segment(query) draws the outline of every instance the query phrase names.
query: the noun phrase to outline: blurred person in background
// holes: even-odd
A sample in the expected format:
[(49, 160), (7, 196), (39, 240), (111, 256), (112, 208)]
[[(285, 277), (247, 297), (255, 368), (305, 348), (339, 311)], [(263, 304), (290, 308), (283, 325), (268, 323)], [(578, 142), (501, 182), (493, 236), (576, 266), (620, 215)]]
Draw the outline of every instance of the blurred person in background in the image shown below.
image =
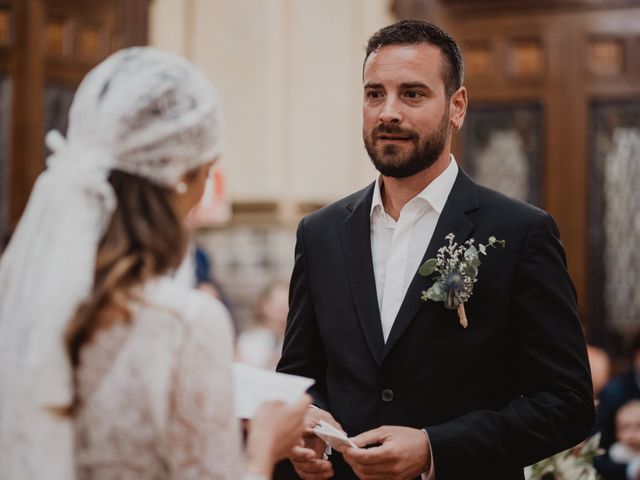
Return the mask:
[[(227, 309), (232, 317), (234, 329), (237, 330), (237, 325), (233, 309), (233, 305), (229, 297), (214, 275), (210, 255), (191, 238), (185, 257), (177, 269), (174, 275), (177, 281), (185, 285), (199, 290), (221, 301)], [(192, 229), (188, 220), (187, 222), (187, 228)]]
[(288, 310), (288, 283), (280, 281), (276, 281), (269, 284), (262, 292), (256, 301), (255, 310), (255, 325), (240, 334), (237, 341), (236, 357), (238, 361), (257, 367), (274, 370), (280, 358)]
[(152, 48), (130, 48), (114, 54), (90, 72), (81, 83), (72, 103), (67, 139), (55, 131), (46, 136), (52, 153), (33, 190), (29, 204), (0, 263), (0, 477), (4, 480), (135, 479), (269, 479), (275, 460), (284, 457), (301, 438), (302, 420), (310, 401), (305, 397), (295, 404), (265, 403), (252, 422), (247, 442), (248, 461), (242, 466), (238, 420), (234, 417), (231, 369), (233, 344), (230, 318), (224, 306), (214, 298), (180, 284), (172, 275), (184, 256), (189, 240), (183, 221), (202, 195), (206, 178), (222, 147), (218, 96), (204, 76), (185, 60)]
[(627, 477), (633, 479), (640, 478), (640, 400), (634, 399), (624, 404), (618, 411), (616, 415), (616, 441), (609, 449), (609, 456), (615, 463), (628, 464), (627, 470), (628, 474)]
[(616, 440), (616, 416), (620, 408), (631, 400), (640, 399), (640, 334), (636, 334), (632, 341), (630, 349), (630, 367), (628, 371), (614, 378), (604, 386), (600, 393), (596, 421), (593, 433), (601, 432), (601, 446), (607, 453), (594, 459), (594, 464), (598, 472), (607, 480), (622, 480), (639, 478), (638, 472), (632, 471), (627, 464), (616, 462), (610, 457), (609, 449)]
[(594, 397), (597, 403), (602, 389), (610, 379), (611, 371), (610, 359), (605, 350), (594, 345), (587, 344), (587, 350), (593, 383)]

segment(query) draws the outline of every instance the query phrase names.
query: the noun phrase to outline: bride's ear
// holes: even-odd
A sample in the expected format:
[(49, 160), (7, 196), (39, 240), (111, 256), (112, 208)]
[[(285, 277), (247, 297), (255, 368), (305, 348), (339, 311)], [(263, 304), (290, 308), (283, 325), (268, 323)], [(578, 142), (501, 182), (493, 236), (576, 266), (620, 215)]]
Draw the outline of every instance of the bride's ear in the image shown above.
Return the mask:
[(185, 219), (189, 213), (198, 203), (203, 195), (207, 178), (212, 167), (215, 162), (215, 158), (213, 161), (202, 164), (184, 173), (179, 180), (173, 187), (171, 191), (171, 201), (179, 217)]

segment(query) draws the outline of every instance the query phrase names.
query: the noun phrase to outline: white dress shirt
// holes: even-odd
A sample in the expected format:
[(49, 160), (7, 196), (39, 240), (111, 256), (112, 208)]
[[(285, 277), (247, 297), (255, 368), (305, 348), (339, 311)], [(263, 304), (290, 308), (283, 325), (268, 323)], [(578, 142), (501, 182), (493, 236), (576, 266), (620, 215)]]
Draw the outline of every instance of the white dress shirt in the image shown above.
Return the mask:
[[(419, 267), (423, 256), (431, 240), (438, 220), (454, 184), (459, 170), (455, 159), (452, 154), (447, 168), (415, 197), (403, 206), (397, 221), (385, 212), (380, 189), (380, 176), (376, 180), (370, 213), (371, 223), (370, 233), (373, 265), (379, 308), (385, 344), (409, 286)], [(428, 471), (422, 475), (422, 480), (435, 480), (435, 462), (431, 451), (431, 465)], [(423, 430), (428, 439), (427, 431)]]
[(378, 302), (384, 338), (386, 342), (410, 283), (415, 275), (435, 229), (438, 220), (453, 186), (459, 169), (452, 154), (448, 167), (415, 197), (403, 206), (397, 221), (385, 212), (380, 191), (380, 177), (376, 180), (370, 213), (371, 223), (370, 233), (373, 265)]

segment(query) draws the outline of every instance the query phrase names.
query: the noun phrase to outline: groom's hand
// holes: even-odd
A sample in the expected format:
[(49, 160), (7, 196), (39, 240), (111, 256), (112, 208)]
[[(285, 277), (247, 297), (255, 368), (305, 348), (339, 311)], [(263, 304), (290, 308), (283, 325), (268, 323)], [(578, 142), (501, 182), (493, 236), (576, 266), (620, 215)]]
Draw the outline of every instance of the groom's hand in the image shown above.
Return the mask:
[(303, 445), (295, 447), (290, 458), (296, 472), (300, 477), (306, 480), (321, 480), (331, 478), (334, 474), (331, 463), (326, 458), (324, 454), (326, 447), (326, 443), (313, 432), (313, 429), (321, 419), (342, 431), (342, 426), (327, 412), (314, 406), (310, 406), (305, 417), (304, 422)]
[(344, 449), (342, 453), (345, 460), (351, 467), (356, 475), (363, 480), (408, 479), (418, 477), (431, 465), (430, 450), (427, 437), (422, 430), (412, 428), (396, 426), (385, 426), (365, 432), (351, 439), (359, 447), (377, 444), (378, 446), (357, 449), (353, 448)]

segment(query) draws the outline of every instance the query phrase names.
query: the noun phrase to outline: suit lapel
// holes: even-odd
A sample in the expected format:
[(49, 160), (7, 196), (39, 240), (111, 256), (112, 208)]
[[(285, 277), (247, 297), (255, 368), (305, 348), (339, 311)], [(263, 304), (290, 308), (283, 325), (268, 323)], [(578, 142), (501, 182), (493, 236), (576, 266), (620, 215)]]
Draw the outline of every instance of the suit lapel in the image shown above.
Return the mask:
[[(449, 196), (438, 221), (433, 235), (420, 264), (430, 258), (436, 257), (437, 250), (445, 244), (445, 236), (450, 233), (455, 234), (456, 242), (461, 243), (466, 240), (473, 230), (474, 226), (465, 213), (478, 208), (477, 185), (461, 170), (460, 170)], [(407, 292), (391, 330), (385, 346), (384, 355), (388, 353), (425, 303), (421, 298), (421, 292), (427, 289), (428, 284), (424, 278), (416, 272), (408, 288)]]
[(370, 236), (370, 211), (374, 184), (364, 190), (363, 194), (350, 206), (351, 212), (341, 225), (341, 233), (347, 273), (358, 317), (369, 348), (377, 364), (380, 365), (384, 354), (384, 343), (377, 297), (374, 271), (373, 269)]

